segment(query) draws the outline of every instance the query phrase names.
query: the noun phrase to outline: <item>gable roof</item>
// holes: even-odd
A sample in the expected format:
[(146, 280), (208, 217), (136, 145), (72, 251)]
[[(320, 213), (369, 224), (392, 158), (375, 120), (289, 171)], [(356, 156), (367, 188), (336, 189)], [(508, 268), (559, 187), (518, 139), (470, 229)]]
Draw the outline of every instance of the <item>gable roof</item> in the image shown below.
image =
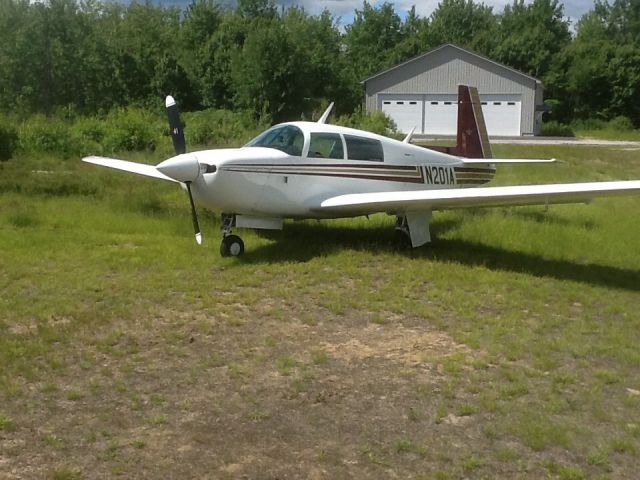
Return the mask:
[(423, 59), (443, 49), (450, 48), (474, 56), (482, 61), (490, 63), (497, 66), (502, 69), (506, 70), (533, 81), (537, 83), (542, 83), (539, 79), (526, 74), (520, 71), (490, 59), (486, 57), (471, 51), (450, 43), (447, 43), (439, 46), (431, 50), (392, 67), (377, 73), (361, 81), (362, 85), (373, 79), (384, 75), (390, 72), (401, 68), (409, 64), (418, 62)]

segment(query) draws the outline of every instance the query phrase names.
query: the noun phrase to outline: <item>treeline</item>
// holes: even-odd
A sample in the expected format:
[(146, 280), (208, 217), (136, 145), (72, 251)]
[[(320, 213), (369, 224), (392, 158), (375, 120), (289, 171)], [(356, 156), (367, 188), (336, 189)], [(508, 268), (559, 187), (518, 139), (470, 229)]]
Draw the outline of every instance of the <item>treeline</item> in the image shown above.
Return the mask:
[(115, 107), (130, 106), (160, 110), (166, 93), (175, 95), (183, 110), (228, 109), (248, 111), (254, 117), (277, 121), (312, 117), (330, 101), (336, 100), (339, 113), (355, 111), (364, 100), (360, 80), (444, 43), (455, 43), (543, 80), (546, 100), (553, 108), (550, 119), (565, 121), (583, 118), (609, 119), (623, 116), (640, 126), (640, 2), (636, 0), (595, 1), (593, 8), (578, 21), (573, 34), (560, 0), (516, 0), (499, 12), (472, 0), (443, 0), (429, 18), (420, 18), (413, 8), (402, 20), (389, 2), (376, 7), (366, 2), (356, 11), (353, 24), (343, 25), (327, 11), (314, 16), (297, 7), (279, 8), (270, 0), (238, 0), (236, 8), (224, 8), (213, 0), (194, 0), (185, 10), (146, 3), (118, 4), (98, 1), (52, 0), (36, 3), (29, 0), (0, 0), (0, 110), (17, 115), (40, 113), (105, 115)]

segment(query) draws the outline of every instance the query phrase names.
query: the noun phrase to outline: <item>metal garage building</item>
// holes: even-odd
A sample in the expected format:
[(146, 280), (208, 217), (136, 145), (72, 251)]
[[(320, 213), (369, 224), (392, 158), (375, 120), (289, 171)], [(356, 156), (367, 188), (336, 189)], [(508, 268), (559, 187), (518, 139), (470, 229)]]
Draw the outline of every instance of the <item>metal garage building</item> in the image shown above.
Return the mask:
[(428, 135), (455, 135), (457, 114), (457, 88), (460, 83), (478, 87), (487, 128), (489, 136), (514, 136), (539, 134), (541, 126), (543, 103), (543, 89), (540, 81), (528, 75), (452, 44), (446, 44), (364, 80), (367, 111), (382, 110), (396, 122), (399, 130), (406, 133), (416, 126), (416, 132)]

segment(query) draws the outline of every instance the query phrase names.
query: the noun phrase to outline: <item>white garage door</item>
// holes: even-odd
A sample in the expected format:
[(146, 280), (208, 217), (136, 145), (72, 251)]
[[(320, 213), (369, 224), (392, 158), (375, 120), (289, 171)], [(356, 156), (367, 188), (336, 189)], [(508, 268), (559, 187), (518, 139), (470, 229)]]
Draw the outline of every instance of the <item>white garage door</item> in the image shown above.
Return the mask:
[[(407, 133), (416, 126), (416, 133), (423, 133), (431, 135), (455, 135), (457, 130), (457, 94), (428, 94), (426, 95), (380, 95), (381, 109), (395, 121), (399, 131)], [(482, 109), (489, 136), (520, 136), (521, 102), (520, 95), (494, 94), (492, 95), (481, 95)]]
[(450, 95), (441, 94), (437, 95), (425, 95), (425, 126), (424, 133), (429, 134), (434, 134), (455, 135), (457, 130), (457, 95)]
[(481, 95), (482, 109), (489, 136), (520, 136), (521, 107), (521, 101), (519, 95)]
[(417, 133), (422, 133), (423, 95), (381, 95), (381, 108), (389, 117), (393, 119), (397, 127), (400, 132), (407, 133), (415, 127)]

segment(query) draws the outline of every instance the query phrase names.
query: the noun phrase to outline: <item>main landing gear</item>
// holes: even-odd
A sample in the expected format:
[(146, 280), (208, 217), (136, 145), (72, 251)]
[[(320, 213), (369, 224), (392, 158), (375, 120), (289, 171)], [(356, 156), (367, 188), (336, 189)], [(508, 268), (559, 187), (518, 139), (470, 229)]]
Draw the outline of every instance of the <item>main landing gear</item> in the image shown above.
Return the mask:
[(239, 256), (244, 253), (244, 243), (239, 236), (232, 234), (232, 229), (235, 224), (235, 215), (231, 214), (222, 214), (221, 230), (223, 234), (222, 241), (220, 247), (220, 253), (222, 257)]
[(411, 240), (409, 227), (407, 219), (405, 215), (400, 215), (396, 217), (395, 230), (395, 237), (396, 247), (403, 250), (411, 248)]
[(406, 245), (415, 248), (431, 241), (429, 226), (432, 216), (431, 211), (422, 211), (420, 212), (409, 212), (403, 215), (398, 215), (395, 227), (396, 232), (401, 245)]

